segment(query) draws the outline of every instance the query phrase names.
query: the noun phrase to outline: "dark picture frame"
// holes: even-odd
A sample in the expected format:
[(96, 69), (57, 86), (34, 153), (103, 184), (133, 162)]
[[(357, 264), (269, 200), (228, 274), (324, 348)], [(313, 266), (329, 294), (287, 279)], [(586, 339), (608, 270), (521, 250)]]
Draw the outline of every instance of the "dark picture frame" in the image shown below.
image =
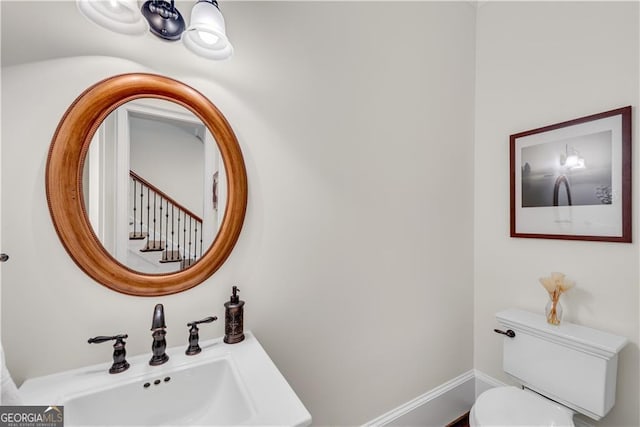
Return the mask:
[(631, 222), (631, 203), (632, 131), (631, 126), (632, 106), (624, 107), (510, 135), (510, 237), (617, 242), (632, 243)]

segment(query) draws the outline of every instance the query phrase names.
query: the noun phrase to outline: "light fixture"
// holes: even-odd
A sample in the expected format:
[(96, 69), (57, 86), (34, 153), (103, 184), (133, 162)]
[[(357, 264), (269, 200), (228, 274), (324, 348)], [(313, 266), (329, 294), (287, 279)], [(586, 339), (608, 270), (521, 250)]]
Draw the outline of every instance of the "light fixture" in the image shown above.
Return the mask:
[(136, 0), (77, 0), (78, 8), (86, 18), (103, 27), (116, 32), (129, 35), (144, 34), (147, 29), (156, 36), (164, 40), (171, 41), (183, 40), (185, 47), (197, 55), (205, 58), (219, 60), (229, 58), (233, 53), (233, 49), (226, 35), (225, 21), (220, 11), (216, 0), (200, 0), (192, 7), (190, 24), (185, 31), (186, 24), (181, 14), (175, 6), (174, 0), (146, 0), (139, 11)]
[(183, 36), (183, 40), (186, 47), (198, 55), (211, 59), (224, 59), (230, 57), (233, 52), (233, 48), (226, 36), (226, 30), (224, 18), (220, 11), (216, 0), (200, 0), (193, 8), (191, 14), (190, 24)]
[(77, 0), (77, 6), (81, 13), (89, 20), (103, 27), (122, 34), (135, 35), (142, 34), (147, 30), (147, 26), (142, 16), (139, 12), (138, 6), (136, 0), (108, 0), (104, 1), (84, 0)]

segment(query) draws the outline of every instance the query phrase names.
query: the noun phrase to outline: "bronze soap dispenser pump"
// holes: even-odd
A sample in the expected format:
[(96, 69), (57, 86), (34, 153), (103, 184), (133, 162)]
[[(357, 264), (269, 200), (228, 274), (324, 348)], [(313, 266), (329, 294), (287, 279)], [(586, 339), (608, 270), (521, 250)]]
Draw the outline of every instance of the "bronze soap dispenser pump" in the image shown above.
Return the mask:
[(230, 301), (225, 303), (225, 329), (224, 342), (230, 344), (241, 342), (245, 337), (243, 331), (243, 307), (245, 303), (239, 299), (237, 294), (240, 290), (236, 286), (232, 286), (232, 296), (230, 297)]

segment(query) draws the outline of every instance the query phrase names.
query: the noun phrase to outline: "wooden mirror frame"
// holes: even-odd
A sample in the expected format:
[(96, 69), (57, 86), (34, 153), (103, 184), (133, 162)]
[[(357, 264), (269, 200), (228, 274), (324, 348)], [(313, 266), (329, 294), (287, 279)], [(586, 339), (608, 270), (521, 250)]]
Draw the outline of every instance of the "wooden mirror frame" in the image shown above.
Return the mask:
[[(113, 76), (101, 81), (85, 90), (71, 105), (63, 116), (53, 137), (48, 156), (46, 168), (46, 192), (49, 209), (55, 229), (66, 250), (78, 266), (87, 274), (101, 284), (113, 290), (126, 294), (140, 296), (160, 296), (180, 292), (196, 286), (212, 275), (224, 262), (230, 254), (239, 236), (245, 216), (248, 190), (246, 172), (242, 154), (236, 136), (222, 113), (203, 95), (194, 89), (178, 81), (159, 75), (140, 73)], [(83, 167), (86, 154), (95, 132), (106, 117), (124, 103), (139, 98), (158, 98), (179, 104), (191, 111), (205, 124), (217, 142), (227, 175), (227, 198), (226, 209), (216, 239), (200, 260), (190, 267), (180, 271), (166, 274), (148, 274), (135, 271), (123, 265), (108, 253), (94, 233), (86, 212), (82, 188)]]

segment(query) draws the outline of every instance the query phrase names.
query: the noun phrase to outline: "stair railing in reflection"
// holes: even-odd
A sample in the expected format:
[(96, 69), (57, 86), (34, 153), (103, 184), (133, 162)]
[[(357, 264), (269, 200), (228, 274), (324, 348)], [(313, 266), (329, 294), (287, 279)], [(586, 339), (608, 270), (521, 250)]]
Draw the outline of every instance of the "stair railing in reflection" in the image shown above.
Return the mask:
[(130, 193), (131, 201), (130, 224), (132, 228), (129, 239), (146, 240), (146, 244), (140, 251), (145, 252), (155, 251), (162, 252), (160, 263), (175, 262), (181, 262), (181, 268), (186, 268), (198, 260), (203, 255), (202, 219), (193, 213), (152, 184), (130, 170)]

